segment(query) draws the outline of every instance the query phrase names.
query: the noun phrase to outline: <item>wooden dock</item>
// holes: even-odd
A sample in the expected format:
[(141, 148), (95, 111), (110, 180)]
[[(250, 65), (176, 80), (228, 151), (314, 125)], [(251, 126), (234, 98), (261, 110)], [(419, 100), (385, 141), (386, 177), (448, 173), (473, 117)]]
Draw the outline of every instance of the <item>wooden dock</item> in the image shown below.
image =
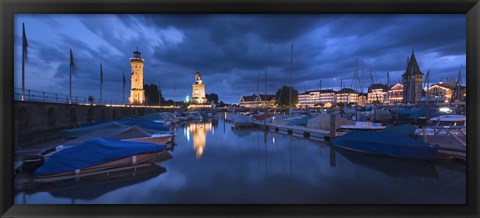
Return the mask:
[[(301, 137), (314, 140), (316, 141), (327, 142), (332, 140), (330, 136), (330, 131), (326, 130), (318, 129), (307, 128), (299, 126), (290, 126), (277, 124), (267, 123), (266, 124), (262, 121), (255, 121), (255, 125), (261, 128), (267, 128), (268, 130), (298, 137)], [(439, 145), (441, 149), (438, 151), (437, 158), (442, 159), (455, 159), (466, 160), (466, 154), (465, 149), (458, 146)], [(335, 135), (337, 137), (342, 135), (347, 132), (336, 132)]]
[[(309, 128), (298, 126), (292, 126), (269, 123), (266, 124), (262, 121), (255, 121), (255, 123), (258, 127), (267, 129), (270, 131), (278, 132), (296, 136), (310, 139), (313, 138), (320, 141), (328, 141), (329, 132), (328, 130), (316, 129)], [(337, 137), (338, 136), (345, 133), (336, 133)]]

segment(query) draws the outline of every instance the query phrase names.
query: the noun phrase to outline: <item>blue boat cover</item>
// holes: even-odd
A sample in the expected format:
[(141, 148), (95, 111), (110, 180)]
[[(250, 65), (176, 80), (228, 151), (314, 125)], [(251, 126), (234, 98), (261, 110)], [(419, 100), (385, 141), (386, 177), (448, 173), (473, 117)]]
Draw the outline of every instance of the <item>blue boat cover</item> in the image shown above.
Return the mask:
[(115, 128), (131, 126), (139, 126), (145, 129), (150, 133), (155, 134), (164, 132), (169, 131), (169, 127), (155, 122), (146, 120), (129, 118), (130, 119), (125, 119), (112, 121), (104, 122), (97, 124), (91, 124), (85, 127), (65, 130), (61, 132), (64, 139), (65, 138), (74, 139), (80, 137), (97, 130), (111, 128)]
[(402, 134), (411, 136), (414, 135), (417, 128), (413, 125), (409, 124), (401, 124), (403, 125), (389, 126), (380, 131), (387, 132), (393, 132), (400, 133)]
[(35, 170), (34, 175), (48, 175), (73, 171), (109, 162), (131, 156), (146, 153), (159, 152), (165, 149), (165, 145), (160, 145), (151, 143), (135, 142), (126, 142), (112, 139), (102, 138), (95, 138), (78, 145), (69, 147), (52, 154), (50, 158), (46, 160), (44, 164)]
[(62, 134), (63, 138), (70, 138), (72, 139), (77, 138), (89, 133), (102, 129), (113, 128), (126, 127), (127, 125), (116, 122), (108, 122), (106, 123), (102, 123), (97, 125), (93, 125), (85, 127), (80, 128), (70, 129), (62, 131)]
[(120, 120), (116, 122), (130, 126), (139, 126), (143, 128), (152, 130), (161, 131), (169, 131), (169, 127), (152, 121), (137, 119), (126, 119), (124, 120)]
[(145, 115), (142, 117), (137, 118), (139, 119), (152, 121), (157, 120), (165, 120), (165, 117), (158, 113), (155, 113), (151, 114)]
[(429, 117), (434, 117), (442, 115), (447, 114), (447, 113), (439, 111), (437, 108), (414, 108), (410, 109), (401, 109), (396, 111), (396, 112), (399, 116), (400, 119), (417, 119), (420, 117), (425, 117), (427, 114), (428, 112)]
[(381, 154), (389, 156), (396, 157), (419, 159), (433, 159), (438, 150), (438, 145), (431, 145), (415, 139), (409, 136), (400, 133), (387, 131), (351, 131), (333, 141), (332, 144), (335, 146), (371, 153)]

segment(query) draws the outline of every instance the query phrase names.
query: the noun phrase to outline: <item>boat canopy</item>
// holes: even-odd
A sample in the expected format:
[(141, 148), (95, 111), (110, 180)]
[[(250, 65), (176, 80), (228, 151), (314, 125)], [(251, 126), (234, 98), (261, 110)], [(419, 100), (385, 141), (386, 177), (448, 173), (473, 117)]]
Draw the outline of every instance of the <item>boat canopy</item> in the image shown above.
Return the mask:
[(409, 124), (404, 124), (400, 125), (392, 126), (388, 126), (384, 129), (380, 131), (387, 132), (394, 132), (406, 135), (410, 135), (410, 136), (414, 135), (417, 128), (416, 127), (416, 126)]
[(48, 175), (66, 172), (74, 171), (78, 169), (82, 169), (120, 159), (135, 155), (148, 153), (159, 152), (165, 149), (165, 145), (160, 145), (151, 143), (131, 142), (119, 141), (119, 140), (103, 138), (94, 138), (76, 146), (72, 146), (59, 151), (52, 154), (50, 158), (46, 160), (44, 164), (35, 170), (34, 175)]
[(149, 133), (144, 130), (140, 127), (136, 126), (130, 127), (132, 126), (125, 126), (127, 127), (110, 128), (97, 130), (88, 134), (82, 136), (76, 139), (67, 142), (63, 145), (77, 145), (85, 142), (91, 139), (101, 137), (120, 140), (127, 139), (136, 138), (149, 137), (153, 135)]
[(438, 150), (438, 145), (431, 145), (400, 133), (388, 131), (351, 131), (344, 135), (339, 137), (331, 143), (336, 146), (359, 151), (370, 153), (382, 154), (387, 156), (418, 159), (432, 159)]
[(62, 134), (63, 138), (67, 138), (72, 139), (77, 138), (95, 131), (97, 130), (104, 129), (112, 128), (129, 127), (126, 125), (121, 123), (115, 122), (109, 122), (107, 123), (103, 123), (96, 125), (92, 125), (80, 128), (71, 129), (65, 130), (62, 131)]
[(169, 127), (161, 124), (150, 121), (138, 119), (127, 119), (123, 120), (120, 120), (116, 122), (130, 126), (139, 126), (145, 129), (157, 131), (169, 131)]
[(397, 114), (405, 119), (417, 119), (421, 117), (425, 117), (428, 113), (429, 117), (439, 116), (447, 113), (439, 111), (437, 108), (413, 108), (411, 109), (401, 109), (396, 111)]

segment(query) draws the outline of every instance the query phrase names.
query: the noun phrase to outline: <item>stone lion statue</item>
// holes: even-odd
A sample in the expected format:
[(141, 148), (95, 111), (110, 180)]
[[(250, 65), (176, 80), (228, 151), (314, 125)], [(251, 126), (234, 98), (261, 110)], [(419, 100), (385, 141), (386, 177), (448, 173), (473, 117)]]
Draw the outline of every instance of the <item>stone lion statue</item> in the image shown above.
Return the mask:
[(197, 84), (201, 84), (202, 82), (201, 76), (199, 72), (196, 72), (195, 76), (196, 82)]

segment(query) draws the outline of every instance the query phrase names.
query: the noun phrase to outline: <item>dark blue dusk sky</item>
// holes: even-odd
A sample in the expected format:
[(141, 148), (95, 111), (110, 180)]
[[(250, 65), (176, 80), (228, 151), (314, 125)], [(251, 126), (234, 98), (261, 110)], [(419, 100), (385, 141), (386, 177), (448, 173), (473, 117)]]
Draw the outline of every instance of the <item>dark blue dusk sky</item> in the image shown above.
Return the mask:
[(388, 70), (392, 83), (399, 82), (413, 47), (421, 70), (425, 73), (430, 70), (431, 83), (457, 76), (458, 71), (463, 64), (463, 81), (465, 82), (466, 48), (466, 17), (462, 15), (15, 15), (15, 87), (21, 88), (21, 52), (22, 22), (25, 23), (28, 42), (28, 61), (26, 65), (26, 89), (58, 93), (67, 95), (69, 88), (69, 49), (72, 48), (76, 67), (73, 79), (73, 96), (99, 96), (99, 64), (103, 64), (104, 79), (103, 94), (105, 99), (122, 100), (122, 71), (127, 78), (126, 99), (129, 95), (131, 70), (129, 60), (137, 46), (145, 59), (144, 74), (144, 84), (159, 84), (165, 97), (172, 100), (175, 85), (177, 101), (191, 95), (195, 72), (200, 72), (208, 93), (217, 93), (222, 101), (237, 104), (241, 95), (250, 95), (257, 92), (257, 79), (260, 79), (260, 92), (264, 93), (264, 69), (267, 68), (267, 92), (272, 94), (280, 87), (289, 83), (291, 43), (294, 43), (292, 85), (301, 92), (318, 88), (318, 82), (322, 79), (322, 88), (339, 89), (341, 78), (349, 88), (356, 68), (356, 60), (365, 63), (364, 84), (369, 84), (369, 70), (373, 75), (375, 82), (385, 83)]

